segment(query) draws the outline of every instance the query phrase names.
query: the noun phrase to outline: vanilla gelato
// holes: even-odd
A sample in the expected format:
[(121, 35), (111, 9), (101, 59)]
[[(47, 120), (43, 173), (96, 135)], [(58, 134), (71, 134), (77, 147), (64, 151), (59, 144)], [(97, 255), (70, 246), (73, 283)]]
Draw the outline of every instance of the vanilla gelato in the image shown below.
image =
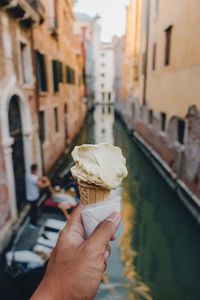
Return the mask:
[(72, 176), (79, 182), (85, 182), (89, 184), (99, 186), (105, 189), (111, 190), (116, 188), (120, 185), (122, 181), (128, 174), (126, 166), (126, 160), (123, 156), (120, 148), (107, 144), (103, 144), (96, 145), (84, 145), (75, 147), (72, 153), (73, 160), (75, 161), (75, 166), (71, 168)]

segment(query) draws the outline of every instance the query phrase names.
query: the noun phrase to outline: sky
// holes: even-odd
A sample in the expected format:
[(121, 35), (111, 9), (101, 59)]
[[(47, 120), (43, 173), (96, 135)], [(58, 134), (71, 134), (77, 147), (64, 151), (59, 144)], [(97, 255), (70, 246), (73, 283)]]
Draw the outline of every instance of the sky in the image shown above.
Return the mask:
[(98, 13), (101, 17), (100, 21), (102, 29), (102, 40), (105, 41), (110, 41), (113, 35), (117, 35), (121, 36), (125, 33), (126, 15), (126, 7), (130, 1), (131, 0), (78, 0), (76, 5), (75, 6), (75, 12), (85, 13), (91, 15), (89, 16), (94, 16)]

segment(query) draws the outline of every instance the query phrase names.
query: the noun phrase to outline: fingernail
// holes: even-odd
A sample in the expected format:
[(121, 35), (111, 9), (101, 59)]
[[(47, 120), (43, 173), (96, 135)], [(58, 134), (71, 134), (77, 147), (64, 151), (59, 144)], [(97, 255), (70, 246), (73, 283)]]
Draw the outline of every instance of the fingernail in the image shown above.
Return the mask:
[(113, 235), (111, 239), (111, 241), (115, 241), (116, 237), (116, 235)]
[(107, 218), (106, 217), (106, 221), (113, 222), (111, 223), (118, 224), (120, 222), (121, 218), (121, 217), (120, 213), (119, 213), (115, 211)]
[(110, 255), (110, 252), (108, 251), (106, 251), (104, 255), (104, 259), (106, 263)]

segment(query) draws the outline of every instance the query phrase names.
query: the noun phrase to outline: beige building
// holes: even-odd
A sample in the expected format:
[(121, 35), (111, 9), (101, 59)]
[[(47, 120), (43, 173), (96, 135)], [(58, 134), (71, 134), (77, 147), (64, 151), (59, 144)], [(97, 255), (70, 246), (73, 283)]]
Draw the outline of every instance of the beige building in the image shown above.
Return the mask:
[(122, 88), (123, 70), (124, 50), (124, 37), (113, 36), (112, 43), (113, 41), (114, 55), (114, 81), (115, 101), (115, 106), (118, 111), (120, 108), (120, 104), (122, 96)]
[(98, 100), (97, 104), (101, 104), (106, 105), (114, 104), (115, 99), (114, 88), (114, 80), (115, 76), (114, 71), (114, 46), (113, 42), (109, 42), (109, 43), (102, 42), (100, 48), (99, 62), (99, 66), (98, 83), (99, 83), (98, 88)]
[(152, 148), (168, 166), (171, 173), (183, 186), (200, 198), (200, 99), (200, 90), (198, 81), (200, 76), (200, 43), (199, 34), (200, 4), (198, 0), (189, 1), (142, 0), (144, 1), (130, 1), (127, 17), (127, 25), (125, 43), (124, 80), (122, 92), (124, 96), (121, 110), (129, 127), (134, 129)]
[(139, 65), (140, 43), (141, 39), (140, 35), (141, 31), (141, 22), (142, 0), (131, 0), (127, 8), (126, 31), (125, 35), (124, 58), (123, 77), (122, 96), (122, 100), (126, 102), (128, 98), (129, 99), (134, 97), (138, 97), (139, 93), (138, 91), (139, 69)]
[(100, 17), (97, 15), (94, 17), (81, 13), (76, 13), (75, 16), (76, 20), (75, 25), (75, 33), (81, 38), (82, 42), (82, 46), (84, 51), (85, 65), (85, 72), (86, 94), (88, 102), (88, 107), (89, 109), (93, 107), (95, 100), (97, 96), (98, 83), (99, 65), (99, 55), (101, 40), (101, 27), (99, 21)]
[[(142, 37), (145, 37), (145, 31), (148, 33), (145, 38), (148, 38), (147, 53), (147, 76), (146, 99), (149, 106), (157, 112), (166, 112), (169, 118), (176, 116), (183, 118), (186, 116), (188, 109), (190, 105), (196, 105), (200, 109), (200, 91), (199, 87), (200, 65), (200, 46), (199, 31), (200, 9), (200, 4), (198, 0), (193, 0), (189, 2), (187, 0), (179, 1), (152, 0), (150, 1), (143, 1), (143, 25)], [(145, 57), (145, 52), (141, 52), (141, 56)], [(139, 99), (142, 104), (142, 92)], [(142, 44), (145, 45), (144, 39)]]

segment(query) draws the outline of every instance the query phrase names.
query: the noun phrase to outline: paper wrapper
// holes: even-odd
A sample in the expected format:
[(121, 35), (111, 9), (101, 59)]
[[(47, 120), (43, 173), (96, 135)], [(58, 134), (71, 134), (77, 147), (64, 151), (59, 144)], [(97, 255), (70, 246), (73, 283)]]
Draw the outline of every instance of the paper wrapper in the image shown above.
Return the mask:
[(87, 205), (81, 204), (82, 208), (82, 217), (83, 223), (87, 237), (89, 237), (94, 231), (99, 224), (100, 223), (108, 217), (112, 212), (117, 211), (115, 212), (120, 212), (121, 208), (121, 197), (119, 196), (113, 195), (111, 194), (110, 198), (106, 201), (100, 202), (95, 204)]

